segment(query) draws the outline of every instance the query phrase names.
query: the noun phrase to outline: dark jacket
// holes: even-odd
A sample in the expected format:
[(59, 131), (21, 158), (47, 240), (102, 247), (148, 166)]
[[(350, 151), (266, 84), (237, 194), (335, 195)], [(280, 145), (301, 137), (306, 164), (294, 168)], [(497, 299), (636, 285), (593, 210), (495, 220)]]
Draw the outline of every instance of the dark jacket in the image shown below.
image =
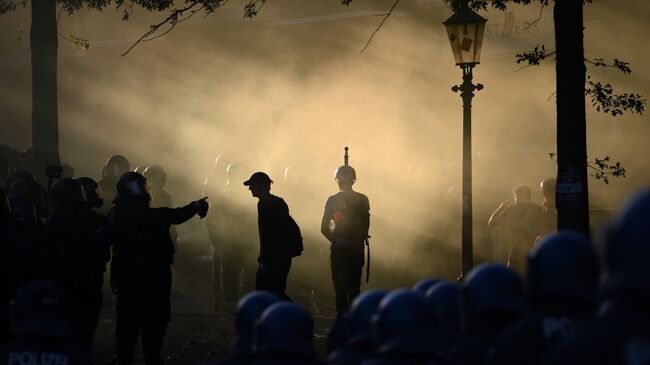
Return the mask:
[(171, 225), (180, 224), (188, 220), (197, 213), (197, 209), (194, 205), (189, 204), (181, 208), (149, 208), (145, 204), (132, 202), (124, 202), (116, 205), (109, 213), (108, 222), (113, 243), (113, 257), (111, 266), (112, 274), (112, 284), (114, 288), (121, 283), (127, 281), (131, 282), (148, 278), (155, 278), (155, 275), (143, 275), (170, 270), (169, 266), (173, 261), (174, 251), (173, 244), (169, 231)]
[(289, 208), (283, 199), (271, 194), (268, 198), (262, 199), (258, 202), (258, 225), (260, 241), (260, 255), (259, 262), (264, 263), (279, 261), (284, 261), (298, 255), (302, 249), (302, 245), (299, 228), (289, 213)]
[(110, 258), (108, 239), (104, 233), (106, 218), (84, 205), (58, 207), (52, 210), (48, 223), (48, 232), (53, 244), (58, 250), (63, 263), (64, 277), (64, 288), (76, 293), (100, 294), (106, 265)]

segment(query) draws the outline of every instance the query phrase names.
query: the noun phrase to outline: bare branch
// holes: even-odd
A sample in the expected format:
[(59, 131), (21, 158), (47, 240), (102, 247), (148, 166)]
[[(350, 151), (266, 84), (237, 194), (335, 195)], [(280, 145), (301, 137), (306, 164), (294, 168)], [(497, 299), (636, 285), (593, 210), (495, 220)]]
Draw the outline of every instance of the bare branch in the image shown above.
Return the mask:
[(141, 41), (146, 42), (151, 41), (159, 38), (164, 36), (174, 29), (176, 25), (183, 22), (188, 20), (189, 19), (204, 8), (203, 4), (201, 7), (195, 10), (192, 10), (188, 16), (179, 20), (170, 21), (171, 26), (165, 31), (162, 33), (152, 37), (144, 39)]
[(381, 28), (385, 22), (390, 16), (397, 5), (400, 1), (401, 0), (395, 0), (393, 4), (388, 12), (384, 17), (379, 25), (371, 35), (367, 42), (363, 48), (359, 53), (363, 53), (368, 47), (372, 41), (374, 36)]
[(144, 41), (154, 39), (157, 37), (149, 38), (153, 35), (163, 26), (168, 23), (172, 26), (166, 31), (162, 34), (167, 34), (170, 30), (174, 28), (178, 21), (179, 16), (181, 16), (187, 11), (191, 9), (196, 6), (199, 2), (194, 2), (189, 5), (183, 8), (179, 9), (174, 9), (169, 16), (162, 21), (157, 24), (150, 26), (150, 30), (146, 32), (124, 52), (121, 56), (125, 56), (126, 55), (139, 44)]
[(545, 8), (548, 4), (547, 2), (541, 2), (540, 10), (539, 14), (537, 18), (530, 22), (524, 22), (524, 29), (527, 30), (534, 25), (539, 22), (542, 19), (544, 7)]

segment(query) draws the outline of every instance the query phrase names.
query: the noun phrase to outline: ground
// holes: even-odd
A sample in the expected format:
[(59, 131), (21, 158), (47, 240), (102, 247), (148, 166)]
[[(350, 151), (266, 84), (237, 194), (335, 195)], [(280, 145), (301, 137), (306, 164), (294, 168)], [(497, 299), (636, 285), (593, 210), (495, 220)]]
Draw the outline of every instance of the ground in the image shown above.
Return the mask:
[[(234, 318), (233, 314), (234, 304), (225, 304), (222, 311), (216, 312), (212, 309), (212, 305), (205, 299), (182, 292), (175, 289), (172, 294), (172, 319), (168, 328), (163, 349), (163, 358), (167, 364), (182, 365), (192, 365), (207, 364), (224, 356), (230, 352), (230, 344), (234, 336)], [(115, 343), (114, 337), (115, 325), (115, 315), (108, 300), (102, 311), (96, 335), (93, 356), (95, 364), (102, 365), (107, 364), (113, 356)], [(315, 345), (322, 355), (325, 350), (325, 331), (334, 319), (332, 315), (325, 316), (320, 314), (315, 317)], [(142, 362), (140, 357), (135, 361)]]

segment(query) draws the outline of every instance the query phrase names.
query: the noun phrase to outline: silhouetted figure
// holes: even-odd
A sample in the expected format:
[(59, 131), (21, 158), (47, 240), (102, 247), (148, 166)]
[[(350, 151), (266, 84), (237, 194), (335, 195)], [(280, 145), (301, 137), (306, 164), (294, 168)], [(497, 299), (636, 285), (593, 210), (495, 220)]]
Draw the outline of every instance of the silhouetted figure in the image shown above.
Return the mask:
[(427, 290), (425, 296), (435, 311), (437, 316), (440, 329), (445, 338), (445, 350), (459, 339), (461, 335), (460, 304), (460, 285), (455, 282), (440, 282)]
[(241, 185), (250, 175), (246, 168), (232, 162), (227, 169), (228, 181), (222, 195), (221, 204), (224, 222), (223, 226), (223, 239), (221, 246), (223, 300), (227, 302), (235, 302), (239, 300), (240, 294), (240, 282), (242, 287), (242, 295), (253, 290), (255, 286), (255, 274), (259, 265), (255, 260), (255, 256), (250, 254), (258, 249), (259, 236), (256, 230), (257, 225), (255, 209), (251, 206), (249, 197), (245, 189)]
[(544, 200), (542, 206), (544, 219), (544, 223), (542, 237), (557, 231), (557, 219), (556, 196), (556, 178), (547, 178), (540, 183), (540, 187)]
[(2, 236), (0, 247), (0, 344), (5, 343), (10, 339), (9, 314), (9, 302), (13, 299), (20, 288), (32, 280), (41, 279), (57, 279), (54, 269), (61, 268), (60, 263), (57, 259), (56, 251), (48, 241), (45, 227), (36, 214), (35, 207), (30, 199), (22, 195), (13, 194), (6, 197), (7, 209), (11, 214), (0, 221), (0, 232)]
[(92, 353), (93, 340), (98, 321), (103, 298), (102, 288), (103, 284), (103, 276), (110, 257), (108, 238), (105, 232), (106, 218), (93, 211), (87, 204), (81, 183), (73, 178), (63, 178), (54, 184), (50, 193), (51, 202), (53, 207), (48, 222), (48, 230), (49, 238), (58, 249), (62, 258), (63, 286), (71, 303), (71, 309), (75, 314), (71, 319), (72, 329), (72, 339), (79, 347), (87, 352)]
[(424, 296), (416, 292), (406, 289), (398, 289), (385, 296), (379, 304), (377, 314), (373, 321), (373, 331), (376, 337), (377, 347), (379, 355), (376, 359), (371, 359), (363, 362), (364, 365), (432, 364), (438, 360), (438, 352), (444, 345), (444, 337), (440, 331), (435, 312), (431, 310), (430, 306)]
[(151, 207), (172, 207), (173, 205), (171, 196), (165, 189), (166, 179), (167, 181), (167, 175), (164, 169), (158, 165), (148, 165), (142, 174), (147, 179), (147, 183), (150, 188), (150, 192), (152, 199)]
[(352, 167), (347, 165), (347, 149), (346, 147), (345, 164), (336, 171), (335, 178), (338, 184), (340, 192), (328, 198), (325, 207), (321, 225), (321, 232), (330, 242), (330, 259), (332, 276), (336, 297), (336, 308), (339, 315), (343, 314), (353, 300), (360, 292), (362, 269), (364, 265), (364, 243), (367, 243), (370, 220), (369, 209), (369, 201), (366, 195), (354, 191), (352, 187), (356, 180), (356, 172)]
[(542, 207), (530, 202), (532, 193), (529, 187), (525, 186), (519, 186), (513, 190), (514, 200), (514, 205), (510, 205), (510, 201), (505, 201), (491, 214), (488, 224), (491, 227), (506, 223), (509, 227), (511, 234), (511, 239), (508, 248), (509, 253), (508, 258), (508, 266), (520, 273), (524, 272), (526, 256), (529, 250), (533, 247), (538, 236), (542, 234), (544, 221)]
[(69, 321), (70, 314), (64, 292), (49, 281), (35, 281), (28, 284), (17, 293), (12, 313), (12, 328), (18, 339), (10, 344), (0, 348), (0, 365), (44, 364), (71, 365), (91, 365), (92, 361), (89, 355), (66, 342), (66, 337), (70, 334), (71, 328)]
[(124, 156), (117, 154), (118, 155), (113, 155), (108, 158), (102, 170), (102, 178), (98, 183), (104, 195), (106, 203), (99, 211), (103, 214), (107, 214), (112, 207), (112, 203), (117, 194), (116, 187), (119, 178), (130, 169), (130, 163)]
[(595, 251), (588, 239), (577, 232), (562, 231), (546, 237), (530, 254), (526, 274), (526, 288), (532, 310), (506, 330), (496, 343), (490, 355), (489, 364), (543, 364), (548, 353), (577, 329), (591, 323), (595, 306), (599, 278), (597, 261)]
[(515, 272), (504, 265), (495, 263), (486, 263), (475, 267), (467, 276), (461, 287), (461, 317), (463, 321), (462, 337), (443, 354), (446, 364), (464, 364), (478, 365), (486, 363), (488, 351), (502, 332), (523, 314), (527, 308), (527, 303), (523, 293), (523, 286), (521, 280)]
[(256, 291), (247, 294), (238, 303), (235, 313), (235, 321), (236, 337), (232, 343), (232, 354), (218, 361), (215, 365), (230, 365), (250, 363), (259, 358), (256, 355), (253, 341), (255, 322), (259, 319), (262, 313), (271, 305), (281, 300), (275, 294), (264, 291)]
[(268, 175), (262, 172), (256, 172), (243, 184), (249, 187), (251, 194), (259, 199), (257, 207), (258, 213), (258, 223), (260, 246), (260, 253), (258, 258), (259, 266), (256, 277), (256, 290), (264, 290), (272, 292), (284, 299), (291, 299), (285, 294), (288, 274), (291, 266), (292, 257), (299, 256), (303, 249), (300, 229), (289, 213), (289, 208), (283, 199), (270, 193), (272, 181)]
[(22, 173), (15, 173), (7, 180), (12, 182), (11, 183), (8, 189), (9, 194), (15, 194), (24, 196), (29, 198), (35, 207), (37, 216), (42, 219), (46, 219), (49, 214), (49, 210), (47, 198), (47, 190), (35, 180), (33, 176), (29, 175), (13, 179), (17, 175), (22, 176)]
[(91, 178), (87, 177), (80, 177), (76, 179), (81, 185), (84, 192), (86, 202), (86, 206), (87, 206), (93, 209), (100, 209), (104, 204), (104, 198), (103, 193), (97, 182)]
[(212, 254), (213, 258), (212, 267), (212, 292), (213, 296), (214, 310), (217, 311), (221, 308), (219, 303), (222, 299), (222, 256), (223, 246), (227, 239), (225, 235), (226, 228), (224, 227), (225, 221), (223, 209), (223, 193), (227, 183), (226, 166), (222, 155), (219, 155), (215, 160), (211, 175), (204, 180), (204, 196), (210, 196), (210, 208), (206, 217), (205, 221), (209, 236), (209, 240), (212, 247)]
[(115, 206), (109, 213), (108, 219), (114, 238), (111, 268), (111, 282), (116, 298), (117, 323), (116, 328), (117, 364), (131, 364), (134, 359), (134, 349), (141, 331), (144, 356), (146, 364), (161, 364), (160, 352), (170, 315), (171, 266), (174, 252), (169, 232), (170, 225), (181, 224), (197, 214), (203, 218), (207, 212), (208, 205), (204, 198), (193, 202), (181, 208), (149, 208), (150, 198), (145, 178), (140, 174), (133, 172), (127, 172), (120, 177), (117, 186), (117, 195), (114, 200)]
[(612, 222), (601, 235), (599, 253), (604, 264), (604, 273), (600, 293), (601, 303), (598, 316), (593, 324), (582, 328), (562, 343), (554, 355), (549, 356), (548, 364), (650, 364), (650, 358), (650, 265), (650, 223), (650, 189), (631, 195), (617, 212)]
[(260, 359), (252, 363), (259, 365), (296, 365), (319, 364), (317, 353), (313, 345), (313, 321), (301, 307), (294, 303), (283, 301), (271, 305), (263, 312), (255, 326), (254, 347)]
[[(165, 186), (167, 179), (167, 175), (164, 169), (158, 165), (148, 165), (142, 174), (147, 180), (147, 184), (150, 189), (150, 194), (152, 198), (151, 207), (157, 208), (160, 207), (172, 207), (173, 205), (171, 195), (165, 190)], [(178, 234), (175, 227), (173, 225), (170, 229), (170, 235), (176, 251)]]

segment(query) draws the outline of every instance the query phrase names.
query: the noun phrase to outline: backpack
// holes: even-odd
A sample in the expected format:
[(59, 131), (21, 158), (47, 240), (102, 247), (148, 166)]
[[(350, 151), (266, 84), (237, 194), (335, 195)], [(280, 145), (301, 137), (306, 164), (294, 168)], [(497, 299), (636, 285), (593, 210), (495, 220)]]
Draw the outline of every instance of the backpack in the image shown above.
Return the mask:
[(299, 226), (291, 216), (288, 216), (288, 222), (286, 242), (288, 247), (288, 252), (291, 257), (295, 257), (300, 256), (304, 249), (303, 244), (303, 240)]

